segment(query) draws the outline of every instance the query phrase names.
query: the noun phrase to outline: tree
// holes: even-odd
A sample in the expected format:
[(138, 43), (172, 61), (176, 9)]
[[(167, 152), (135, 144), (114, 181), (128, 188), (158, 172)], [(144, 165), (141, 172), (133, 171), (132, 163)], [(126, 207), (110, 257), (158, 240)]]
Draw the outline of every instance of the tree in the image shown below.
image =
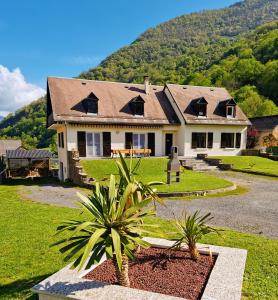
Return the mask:
[(267, 63), (261, 79), (259, 83), (260, 90), (261, 90), (263, 94), (269, 97), (273, 97), (277, 104), (278, 102), (278, 60), (274, 60)]
[(267, 115), (274, 115), (278, 113), (278, 109), (274, 102), (270, 100), (265, 98), (258, 93), (256, 88), (257, 87), (248, 85), (243, 87), (236, 91), (234, 95), (236, 100), (243, 111), (248, 117), (257, 117)]

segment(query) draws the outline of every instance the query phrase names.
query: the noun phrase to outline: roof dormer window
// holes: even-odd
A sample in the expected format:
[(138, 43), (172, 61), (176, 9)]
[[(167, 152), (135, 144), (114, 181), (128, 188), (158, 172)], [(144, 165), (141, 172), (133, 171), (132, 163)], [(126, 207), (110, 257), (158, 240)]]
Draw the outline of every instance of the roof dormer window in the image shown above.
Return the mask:
[(99, 100), (94, 93), (91, 93), (88, 97), (84, 99), (84, 107), (87, 114), (96, 115), (98, 114), (98, 100)]
[(132, 112), (134, 116), (144, 116), (144, 106), (145, 102), (143, 98), (140, 95), (135, 98), (131, 100), (130, 105)]
[(207, 104), (208, 104), (205, 98), (204, 97), (197, 99), (197, 100), (195, 104), (195, 110), (198, 117), (206, 117), (207, 115)]
[(226, 106), (226, 117), (229, 118), (235, 118), (236, 114), (236, 101), (235, 103), (234, 99), (229, 99), (228, 101), (227, 99)]

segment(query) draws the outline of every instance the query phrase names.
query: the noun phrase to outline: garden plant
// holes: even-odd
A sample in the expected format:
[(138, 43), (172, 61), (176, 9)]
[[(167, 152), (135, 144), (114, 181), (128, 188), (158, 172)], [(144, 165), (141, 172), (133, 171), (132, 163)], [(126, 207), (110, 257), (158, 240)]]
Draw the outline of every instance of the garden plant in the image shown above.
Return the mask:
[(128, 259), (135, 259), (135, 250), (139, 247), (149, 248), (149, 243), (143, 240), (143, 235), (151, 232), (145, 222), (146, 218), (155, 214), (154, 207), (150, 204), (158, 198), (150, 185), (159, 183), (144, 184), (135, 180), (134, 174), (139, 163), (133, 168), (131, 163), (129, 168), (122, 157), (117, 163), (120, 178), (118, 184), (114, 175), (110, 175), (109, 186), (101, 185), (97, 182), (91, 196), (87, 197), (79, 194), (81, 207), (85, 216), (85, 220), (76, 220), (66, 221), (57, 228), (58, 234), (67, 231), (72, 232), (70, 237), (59, 241), (52, 245), (64, 245), (60, 250), (63, 253), (68, 252), (65, 261), (73, 259), (72, 268), (77, 268), (80, 270), (84, 267), (87, 269), (100, 260), (105, 253), (107, 258), (112, 259), (116, 272), (118, 283), (123, 286), (130, 286), (128, 274)]
[(213, 217), (211, 217), (211, 213), (208, 213), (202, 216), (198, 210), (191, 215), (187, 214), (186, 211), (183, 211), (181, 218), (176, 220), (176, 228), (178, 237), (175, 243), (172, 248), (180, 249), (183, 243), (184, 243), (188, 246), (188, 250), (192, 259), (197, 260), (199, 256), (199, 252), (196, 245), (204, 236), (210, 233), (219, 233), (220, 230), (207, 225), (205, 223), (213, 219)]

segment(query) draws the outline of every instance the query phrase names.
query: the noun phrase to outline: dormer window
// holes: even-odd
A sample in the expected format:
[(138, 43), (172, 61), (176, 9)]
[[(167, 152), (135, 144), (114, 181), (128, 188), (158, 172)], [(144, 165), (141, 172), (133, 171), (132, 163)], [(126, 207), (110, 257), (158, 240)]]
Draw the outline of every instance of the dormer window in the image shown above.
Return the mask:
[(236, 101), (235, 103), (234, 99), (229, 99), (228, 101), (227, 99), (226, 106), (226, 117), (229, 118), (235, 118), (236, 114)]
[(133, 115), (138, 116), (144, 116), (144, 104), (145, 102), (143, 98), (140, 95), (135, 98), (131, 100), (130, 105)]
[(94, 93), (91, 93), (88, 97), (83, 100), (85, 110), (87, 114), (97, 115), (98, 113), (98, 100), (99, 100)]
[(207, 115), (207, 104), (208, 104), (205, 98), (203, 97), (198, 99), (197, 98), (195, 105), (195, 110), (198, 117), (206, 117)]

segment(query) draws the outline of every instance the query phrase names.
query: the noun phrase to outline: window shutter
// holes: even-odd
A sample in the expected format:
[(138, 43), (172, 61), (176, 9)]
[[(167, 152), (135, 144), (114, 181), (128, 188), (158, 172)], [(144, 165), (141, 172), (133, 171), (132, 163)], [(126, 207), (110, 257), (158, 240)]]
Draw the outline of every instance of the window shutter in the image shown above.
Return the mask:
[(82, 131), (83, 132), (79, 131), (77, 133), (77, 140), (79, 155), (81, 157), (86, 157), (86, 132)]
[(125, 149), (131, 149), (133, 143), (132, 138), (133, 140), (133, 133), (131, 132), (126, 132), (125, 135)]
[(236, 133), (236, 143), (235, 147), (238, 148), (242, 147), (241, 146), (241, 133)]
[(152, 150), (151, 151), (151, 156), (155, 156), (155, 133), (148, 133), (148, 149)]
[(196, 149), (197, 147), (197, 134), (193, 132), (192, 135), (192, 149)]
[(62, 132), (61, 135), (61, 147), (64, 148), (64, 132)]
[(109, 157), (111, 154), (111, 132), (103, 132), (103, 156)]
[(211, 148), (209, 149), (213, 148), (213, 133), (212, 132), (208, 132), (207, 141), (207, 148)]

